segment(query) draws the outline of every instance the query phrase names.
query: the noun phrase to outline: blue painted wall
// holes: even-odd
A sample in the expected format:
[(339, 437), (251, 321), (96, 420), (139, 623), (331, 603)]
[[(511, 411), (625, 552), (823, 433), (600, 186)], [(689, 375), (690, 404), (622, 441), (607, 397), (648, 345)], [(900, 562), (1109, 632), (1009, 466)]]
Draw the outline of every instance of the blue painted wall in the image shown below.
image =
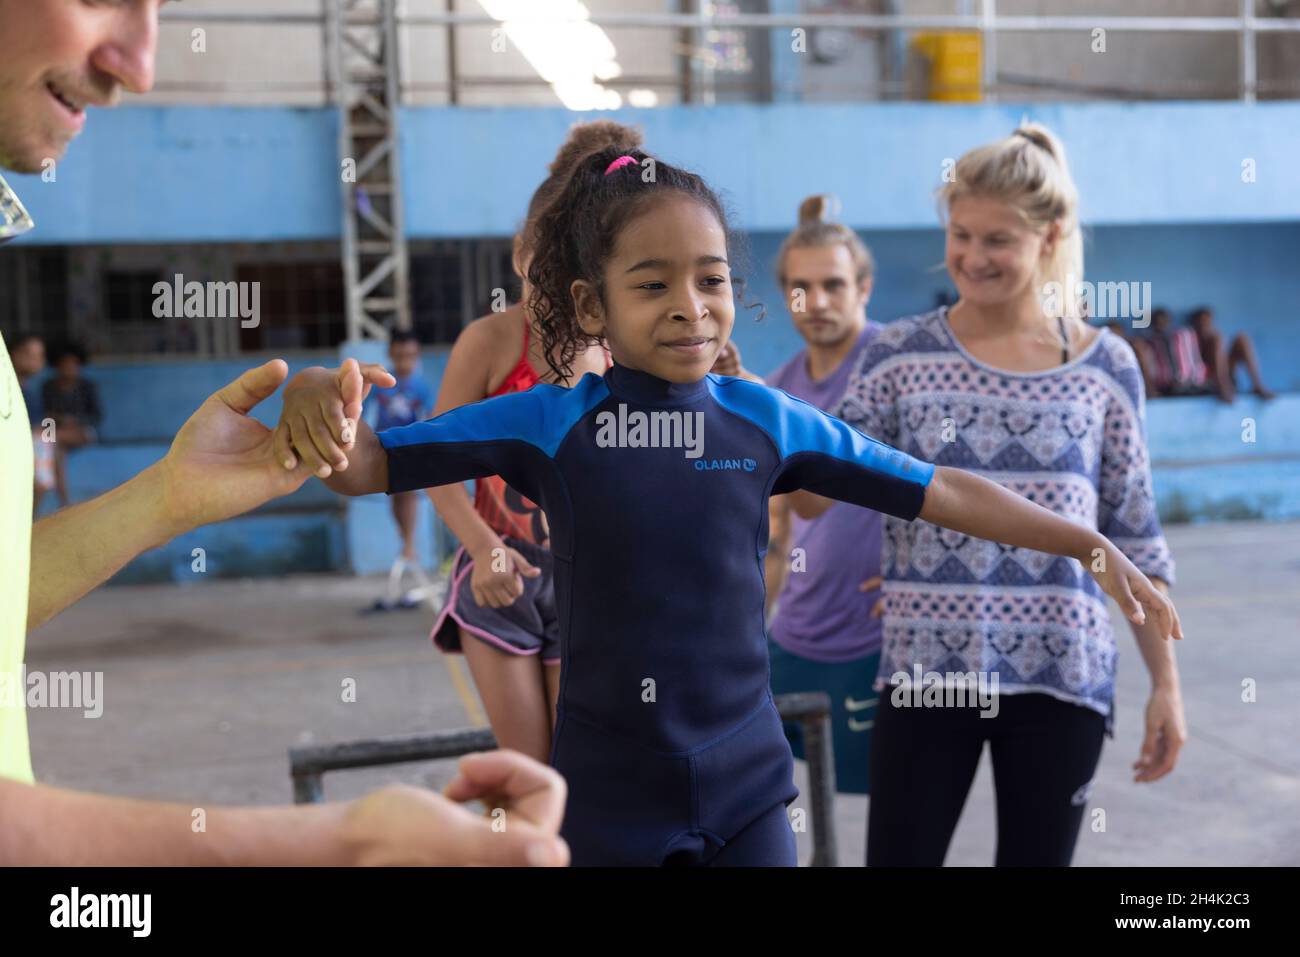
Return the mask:
[(224, 242), (337, 237), (341, 232), (336, 114), (329, 110), (172, 107), (135, 107), (92, 112), (86, 130), (55, 169), (55, 181), (46, 183), (41, 176), (17, 176), (9, 179), (38, 225), (22, 242), (59, 243), (170, 242)]
[[(1082, 192), (1084, 220), (1095, 225), (1300, 221), (1300, 178), (1293, 174), (1300, 103), (1189, 103), (966, 105), (879, 103), (848, 105), (739, 105), (619, 111), (608, 115), (643, 126), (654, 152), (697, 170), (729, 195), (741, 226), (750, 231), (785, 230), (800, 199), (813, 190), (840, 194), (846, 222), (864, 229), (928, 228), (935, 221), (932, 194), (945, 160), (1008, 132), (1024, 115), (1048, 123), (1063, 136)], [(136, 107), (92, 115), (86, 131), (58, 168), (55, 182), (17, 176), (15, 183), (40, 227), (27, 241), (51, 243), (271, 240), (336, 238), (340, 231), (336, 116), (330, 109)], [(406, 209), (409, 234), (419, 237), (502, 236), (513, 232), (533, 190), (571, 122), (593, 116), (557, 109), (424, 108), (403, 110), (402, 162), (406, 173)], [(1253, 160), (1256, 182), (1242, 182), (1242, 163)]]

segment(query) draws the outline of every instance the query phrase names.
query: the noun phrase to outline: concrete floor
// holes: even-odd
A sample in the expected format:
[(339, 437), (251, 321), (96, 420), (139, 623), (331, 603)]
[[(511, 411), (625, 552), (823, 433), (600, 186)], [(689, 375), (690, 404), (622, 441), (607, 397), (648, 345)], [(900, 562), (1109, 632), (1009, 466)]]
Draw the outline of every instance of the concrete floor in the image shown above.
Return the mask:
[[(383, 590), (381, 580), (307, 576), (290, 579), (103, 588), (28, 638), (28, 668), (104, 672), (104, 709), (100, 719), (86, 719), (80, 710), (34, 709), (28, 713), (37, 778), (51, 784), (207, 806), (218, 803), (273, 803), (291, 800), (286, 751), (293, 744), (472, 726), (482, 716), (462, 661), (436, 653), (426, 639), (433, 614), (427, 609), (362, 617), (357, 611)], [(1130, 770), (1141, 740), (1147, 677), (1126, 627), (1122, 636), (1116, 738), (1106, 745), (1089, 808), (1105, 810), (1106, 830), (1093, 832), (1086, 817), (1075, 861), (1082, 865), (1300, 865), (1300, 571), (1300, 523), (1242, 523), (1169, 528), (1179, 567), (1175, 594), (1188, 638), (1178, 649), (1190, 738), (1177, 771), (1154, 785), (1135, 785)], [(949, 852), (949, 865), (990, 864), (995, 840), (992, 783), (986, 755)], [(326, 796), (345, 799), (391, 779), (439, 786), (451, 776), (450, 762), (327, 774)], [(839, 854), (843, 865), (862, 864), (867, 799), (841, 796), (837, 802)], [(1247, 677), (1257, 684), (1257, 701), (1242, 702), (1242, 684)], [(344, 680), (355, 679), (356, 702), (343, 702)]]

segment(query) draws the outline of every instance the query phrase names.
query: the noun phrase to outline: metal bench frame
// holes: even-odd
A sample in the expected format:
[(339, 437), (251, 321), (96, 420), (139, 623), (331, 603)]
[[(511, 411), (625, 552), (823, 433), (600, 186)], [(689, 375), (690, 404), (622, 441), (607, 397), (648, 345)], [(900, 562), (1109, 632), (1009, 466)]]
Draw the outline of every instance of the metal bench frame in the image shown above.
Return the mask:
[[(498, 745), (490, 729), (468, 729), (445, 732), (396, 735), (329, 744), (295, 747), (288, 750), (294, 803), (318, 803), (324, 800), (322, 776), (330, 771), (455, 758), (469, 753), (494, 749)], [(829, 696), (823, 692), (803, 692), (776, 696), (774, 700), (782, 719), (799, 723), (802, 729), (805, 754), (809, 769), (810, 790), (809, 803), (813, 840), (812, 866), (837, 866), (834, 812), (835, 783)]]

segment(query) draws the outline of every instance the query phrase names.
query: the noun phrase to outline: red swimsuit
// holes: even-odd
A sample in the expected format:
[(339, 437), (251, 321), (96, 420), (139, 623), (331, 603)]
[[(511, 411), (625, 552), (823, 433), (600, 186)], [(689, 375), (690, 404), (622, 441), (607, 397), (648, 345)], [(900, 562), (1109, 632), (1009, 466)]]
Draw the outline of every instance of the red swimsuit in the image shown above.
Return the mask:
[[(474, 508), (489, 526), (502, 538), (511, 537), (545, 546), (549, 537), (544, 515), (539, 506), (509, 487), (498, 475), (475, 480)], [(520, 357), (503, 382), (489, 397), (528, 390), (542, 381), (529, 362), (530, 324), (525, 318), (523, 348)], [(612, 362), (606, 351), (607, 370)]]

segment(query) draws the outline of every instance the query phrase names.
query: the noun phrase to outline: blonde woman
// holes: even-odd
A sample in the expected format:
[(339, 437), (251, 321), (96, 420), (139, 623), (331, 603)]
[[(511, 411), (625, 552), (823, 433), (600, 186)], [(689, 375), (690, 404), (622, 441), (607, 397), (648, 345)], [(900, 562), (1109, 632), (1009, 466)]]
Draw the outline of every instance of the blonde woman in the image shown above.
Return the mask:
[[(1142, 377), (1132, 349), (1114, 334), (1087, 325), (1072, 298), (1073, 283), (1084, 275), (1077, 195), (1060, 141), (1041, 125), (1031, 124), (963, 156), (940, 196), (946, 227), (945, 265), (960, 296), (954, 306), (890, 323), (869, 347), (835, 414), (869, 434), (925, 461), (972, 470), (1107, 536), (1160, 587), (1172, 582), (1174, 565), (1157, 518), (1146, 442)], [(873, 735), (868, 865), (940, 865), (987, 741), (991, 748), (997, 805), (997, 865), (1066, 865), (1070, 862), (1105, 736), (1111, 734), (1117, 653), (1106, 599), (1078, 562), (946, 531), (924, 521), (910, 524), (886, 517), (882, 556), (884, 615), (883, 655), (876, 685), (883, 693)], [(1133, 629), (1152, 682), (1143, 746), (1134, 768), (1138, 782), (1155, 781), (1171, 771), (1187, 735), (1172, 644), (1161, 640), (1150, 621)], [(928, 707), (917, 682), (957, 688), (961, 674), (976, 674), (981, 685), (976, 707)]]

